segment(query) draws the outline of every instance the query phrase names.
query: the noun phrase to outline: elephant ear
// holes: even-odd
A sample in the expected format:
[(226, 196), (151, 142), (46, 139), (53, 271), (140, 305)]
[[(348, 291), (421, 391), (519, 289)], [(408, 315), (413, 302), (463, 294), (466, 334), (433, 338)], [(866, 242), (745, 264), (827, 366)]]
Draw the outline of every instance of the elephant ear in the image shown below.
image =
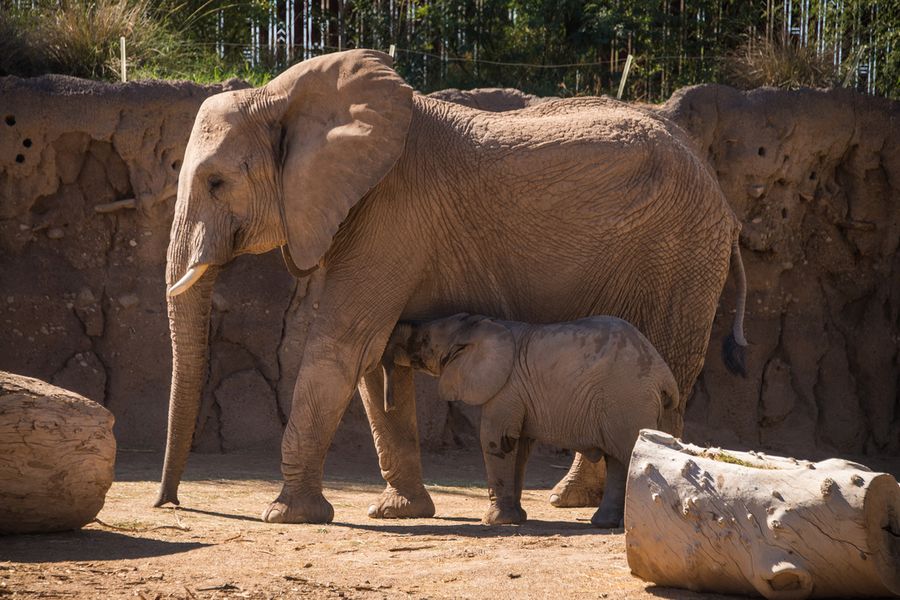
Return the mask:
[(513, 368), (515, 351), (515, 339), (508, 328), (492, 320), (482, 318), (463, 328), (453, 340), (445, 359), (438, 385), (438, 391), (441, 398), (447, 401), (461, 401), (473, 405), (481, 405), (495, 396), (507, 382)]
[(273, 140), (281, 157), (283, 210), (288, 249), (295, 266), (301, 269), (314, 268), (331, 244), (333, 237), (353, 206), (389, 172), (403, 152), (412, 112), (412, 90), (391, 67), (392, 61), (388, 55), (373, 50), (352, 50), (322, 56), (298, 63), (267, 84), (264, 89), (270, 101), (270, 117), (273, 121)]

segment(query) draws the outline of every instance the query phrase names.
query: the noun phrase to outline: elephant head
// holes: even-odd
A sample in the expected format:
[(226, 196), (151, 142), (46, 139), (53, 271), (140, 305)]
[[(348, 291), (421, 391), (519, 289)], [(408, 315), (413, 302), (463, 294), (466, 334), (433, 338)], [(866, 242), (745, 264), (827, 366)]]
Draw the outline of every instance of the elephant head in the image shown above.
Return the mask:
[[(424, 371), (438, 377), (438, 393), (444, 401), (462, 401), (468, 404), (481, 405), (494, 397), (507, 382), (514, 364), (516, 345), (514, 336), (507, 327), (489, 318), (461, 313), (450, 317), (423, 324), (403, 322), (396, 327), (389, 341), (383, 361)], [(391, 409), (389, 371), (386, 375), (386, 409)]]
[(318, 57), (295, 65), (261, 88), (221, 93), (206, 100), (200, 108), (184, 155), (167, 258), (168, 311), (173, 349), (173, 369), (165, 463), (157, 507), (167, 502), (178, 504), (177, 489), (191, 444), (205, 376), (212, 286), (218, 269), (239, 254), (265, 252), (280, 246), (290, 270), (297, 275), (308, 274), (324, 261), (335, 234), (354, 206), (392, 169), (404, 150), (412, 113), (412, 89), (390, 68), (391, 60), (386, 54), (368, 50), (355, 50)]

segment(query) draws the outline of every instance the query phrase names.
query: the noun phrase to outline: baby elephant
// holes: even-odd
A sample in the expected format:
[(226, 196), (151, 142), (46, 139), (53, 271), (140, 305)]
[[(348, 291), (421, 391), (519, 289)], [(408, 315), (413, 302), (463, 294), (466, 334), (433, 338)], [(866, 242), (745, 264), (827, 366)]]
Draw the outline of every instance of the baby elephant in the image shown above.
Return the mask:
[[(496, 320), (482, 316), (460, 314), (426, 323), (400, 322), (391, 336), (383, 360), (388, 383), (393, 364), (411, 367), (439, 377), (438, 388), (441, 398), (482, 406), (480, 437), (488, 479), (491, 506), (482, 521), (487, 524), (521, 523), (527, 516), (520, 504), (525, 466), (532, 443), (537, 440), (580, 452), (591, 460), (607, 459), (607, 477), (603, 498), (591, 522), (601, 528), (619, 527), (623, 517), (628, 460), (641, 428), (652, 428), (670, 432), (677, 420), (679, 395), (674, 375), (649, 341), (633, 325), (614, 317), (598, 316), (565, 323), (538, 325)], [(384, 393), (387, 411), (394, 405), (389, 382)]]

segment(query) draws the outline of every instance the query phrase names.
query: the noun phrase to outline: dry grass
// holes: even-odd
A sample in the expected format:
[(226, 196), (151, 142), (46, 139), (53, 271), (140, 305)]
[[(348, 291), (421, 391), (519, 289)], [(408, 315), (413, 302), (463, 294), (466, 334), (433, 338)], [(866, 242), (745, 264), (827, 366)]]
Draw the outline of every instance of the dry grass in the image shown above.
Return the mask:
[(172, 34), (167, 31), (163, 23), (151, 13), (153, 4), (147, 0), (65, 0), (57, 7), (46, 8), (35, 33), (41, 39), (46, 61), (54, 72), (90, 78), (111, 79), (120, 76), (119, 43), (120, 35), (125, 37), (129, 63), (138, 66), (163, 55), (173, 44)]
[(825, 88), (842, 85), (841, 66), (834, 66), (831, 52), (817, 53), (816, 47), (802, 46), (794, 41), (755, 39), (750, 39), (729, 56), (726, 62), (726, 76), (728, 83), (740, 88), (749, 89), (764, 86), (792, 89), (802, 87)]

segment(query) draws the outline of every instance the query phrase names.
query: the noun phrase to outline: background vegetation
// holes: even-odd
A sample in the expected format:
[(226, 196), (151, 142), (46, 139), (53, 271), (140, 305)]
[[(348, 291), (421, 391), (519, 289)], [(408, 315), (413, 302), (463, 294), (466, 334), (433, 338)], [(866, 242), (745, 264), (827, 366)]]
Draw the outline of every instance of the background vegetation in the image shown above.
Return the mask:
[(719, 81), (741, 86), (849, 86), (864, 92), (900, 98), (900, 0), (618, 0), (255, 0), (247, 3), (221, 0), (0, 0), (0, 73), (27, 75), (54, 72), (114, 80), (119, 77), (118, 38), (126, 36), (130, 77), (188, 78), (206, 82), (238, 75), (259, 84), (288, 65), (319, 54), (354, 47), (387, 49), (394, 44), (398, 70), (420, 91), (452, 87), (507, 86), (542, 95), (615, 93), (628, 55), (635, 56), (624, 96), (634, 100), (659, 101), (686, 84)]

